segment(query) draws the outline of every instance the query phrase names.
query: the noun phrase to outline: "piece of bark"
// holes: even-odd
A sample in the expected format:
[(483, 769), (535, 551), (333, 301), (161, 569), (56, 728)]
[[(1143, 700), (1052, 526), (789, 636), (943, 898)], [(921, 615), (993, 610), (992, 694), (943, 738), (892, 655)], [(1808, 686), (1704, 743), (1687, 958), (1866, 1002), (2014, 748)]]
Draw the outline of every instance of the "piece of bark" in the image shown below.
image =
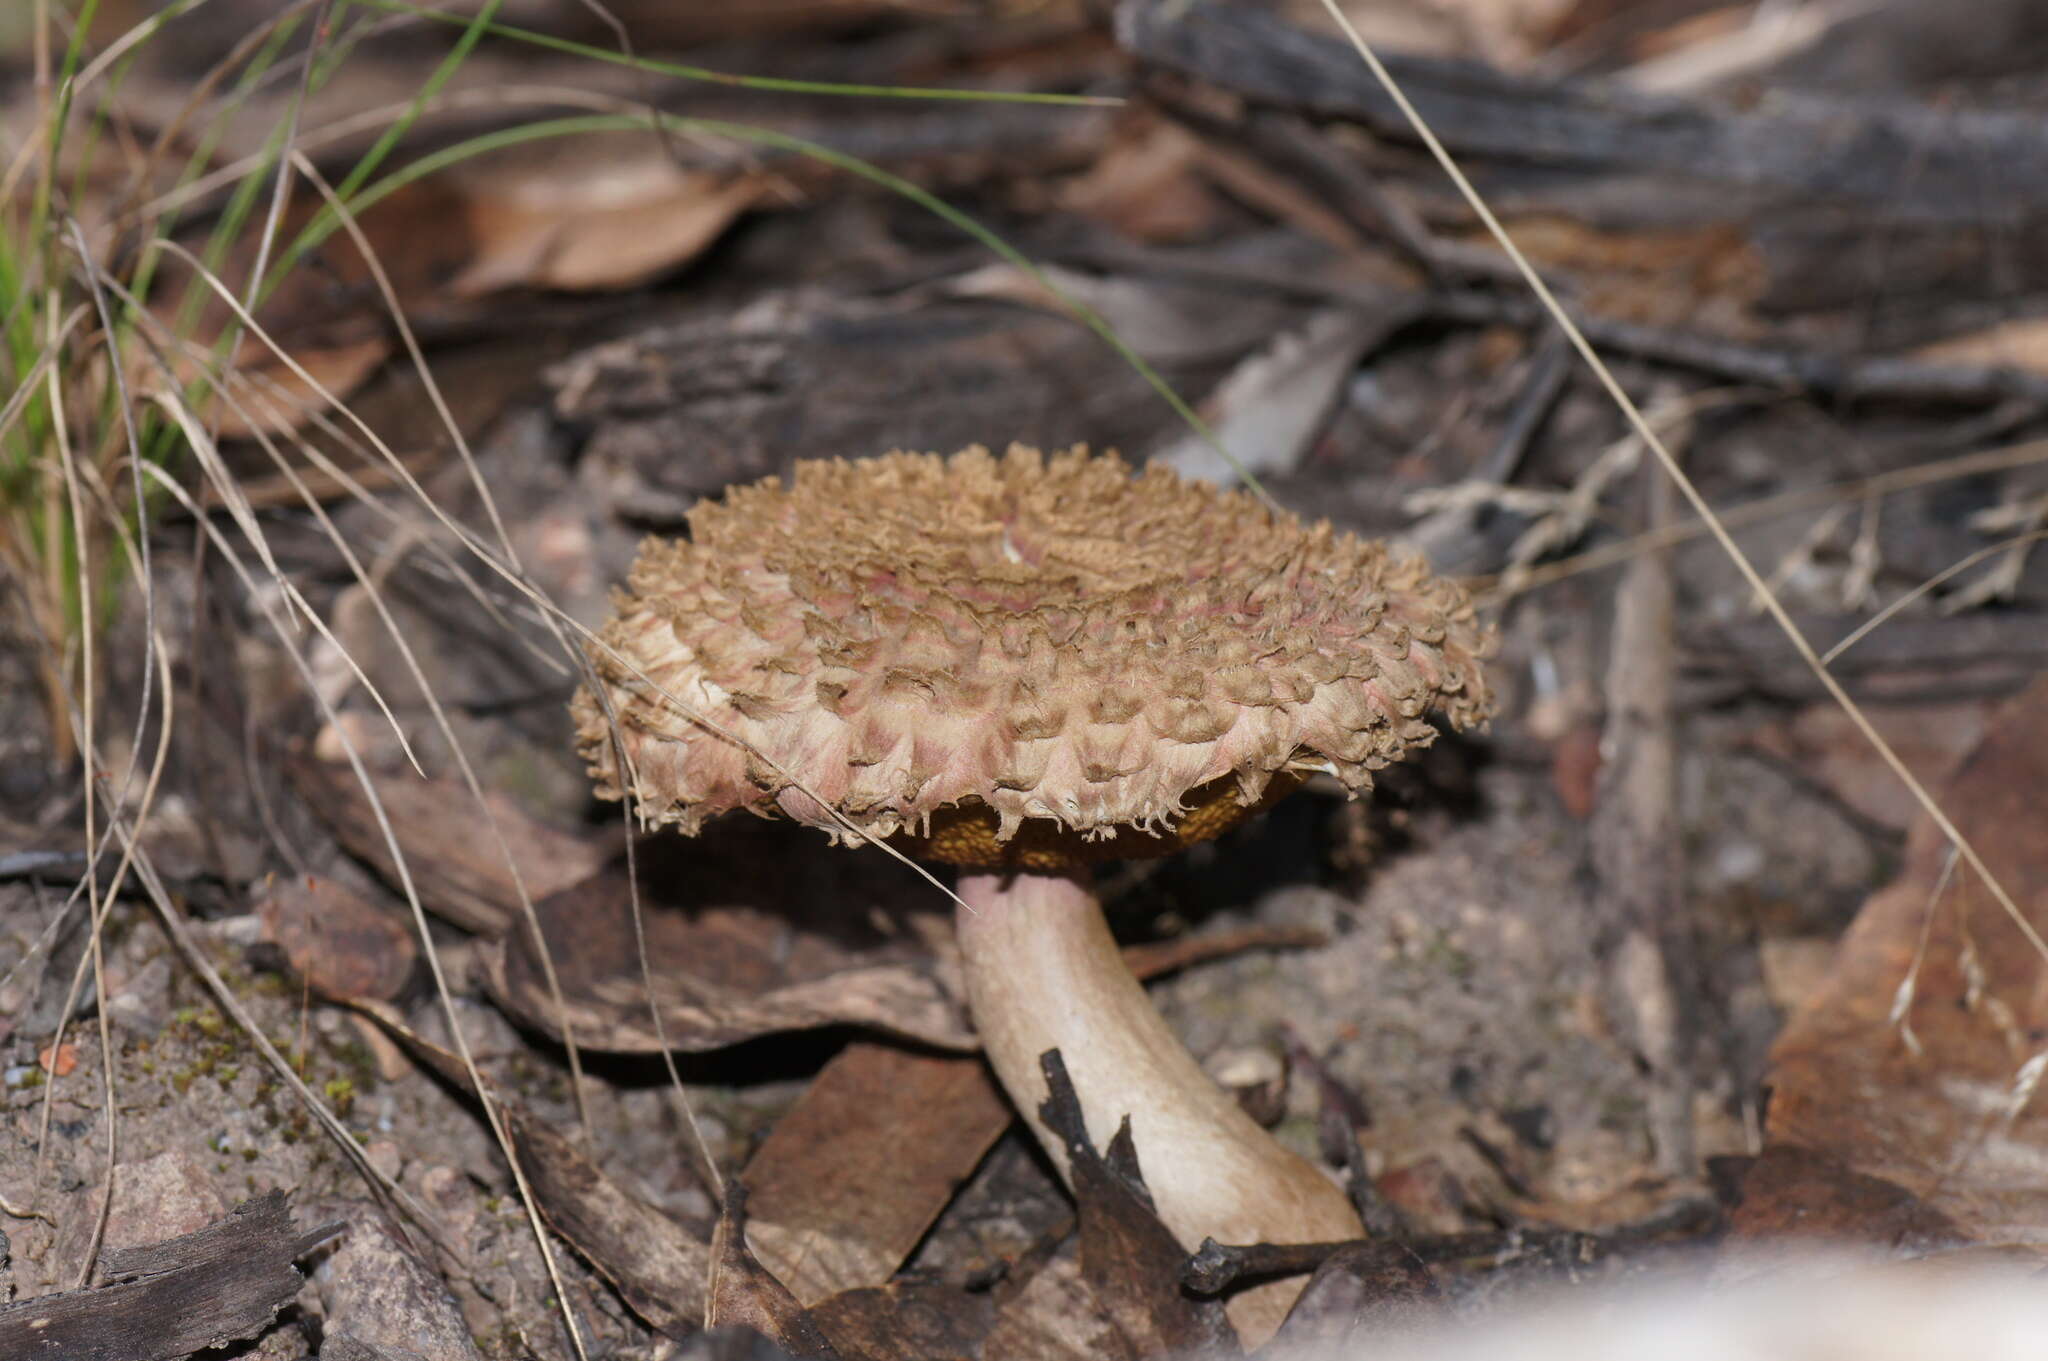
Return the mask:
[(808, 1307), (840, 1292), (882, 1284), (895, 1271), (1013, 1118), (1011, 1108), (980, 1060), (923, 1054), (857, 1040), (833, 1058), (757, 1149), (744, 1175), (750, 1194), (749, 1239), (761, 1261)]
[[(1901, 703), (1950, 702), (1965, 698), (2009, 694), (2025, 685), (2048, 664), (2048, 611), (2017, 606), (1953, 616), (1898, 614), (1831, 663), (1830, 669), (1857, 698)], [(1823, 700), (1827, 697), (1777, 625), (1766, 618), (1715, 622), (1694, 618), (1680, 635), (1689, 682), (1684, 700), (1690, 704), (1737, 689), (1755, 689), (1782, 699)], [(1798, 615), (1794, 621), (1816, 650), (1826, 650), (1866, 622), (1860, 615)]]
[[(794, 461), (900, 448), (948, 451), (1024, 433), (1046, 449), (1078, 444), (1127, 449), (1151, 448), (1181, 423), (1129, 365), (1111, 361), (1102, 341), (1072, 317), (982, 301), (935, 301), (913, 309), (817, 294), (782, 297), (775, 309), (757, 305), (742, 322), (727, 314), (656, 328), (587, 351), (550, 372), (557, 415), (590, 431), (581, 456), (585, 475), (600, 480), (614, 511), (643, 524), (678, 524), (694, 502), (731, 484), (789, 470)], [(1199, 363), (1169, 362), (1158, 366), (1179, 391), (1200, 390), (1214, 382), (1234, 355)]]
[(726, 1187), (723, 1211), (712, 1236), (710, 1277), (705, 1314), (706, 1328), (748, 1327), (798, 1358), (838, 1358), (837, 1350), (790, 1291), (754, 1258), (746, 1243), (746, 1187), (735, 1180)]
[(588, 1159), (569, 1140), (523, 1109), (500, 1102), (500, 1110), (544, 1220), (602, 1274), (641, 1318), (671, 1337), (684, 1338), (703, 1325), (709, 1257), (705, 1239), (627, 1191)]
[[(1776, 92), (1768, 101), (1728, 107), (1629, 93), (1606, 85), (1552, 81), (1513, 75), (1466, 60), (1381, 53), (1384, 63), (1437, 135), (1454, 154), (1482, 155), (1587, 174), (1668, 173), (1721, 188), (1884, 205), (1888, 213), (1980, 225), (2002, 210), (2048, 208), (2048, 152), (2032, 116), (2024, 112), (1833, 100)], [(1414, 140), (1408, 121), (1346, 41), (1296, 27), (1266, 7), (1226, 3), (1188, 5), (1169, 0), (1126, 0), (1117, 9), (1118, 40), (1142, 59), (1193, 75), (1260, 102), (1354, 120), (1391, 139)]]
[(0, 1305), (0, 1358), (62, 1357), (65, 1361), (165, 1361), (260, 1334), (298, 1293), (303, 1278), (292, 1263), (302, 1246), (286, 1195), (277, 1190), (241, 1204), (230, 1216), (198, 1231), (163, 1243), (102, 1253), (100, 1266), (112, 1284)]
[[(519, 894), (503, 851), (466, 788), (456, 781), (423, 780), (409, 773), (372, 780), (423, 906), (456, 925), (490, 936), (504, 932), (522, 916)], [(532, 902), (593, 875), (612, 855), (608, 842), (573, 834), (531, 819), (504, 798), (486, 796)], [(294, 786), (333, 830), (343, 846), (396, 887), (402, 882), (369, 800), (348, 767), (301, 756), (288, 763)]]

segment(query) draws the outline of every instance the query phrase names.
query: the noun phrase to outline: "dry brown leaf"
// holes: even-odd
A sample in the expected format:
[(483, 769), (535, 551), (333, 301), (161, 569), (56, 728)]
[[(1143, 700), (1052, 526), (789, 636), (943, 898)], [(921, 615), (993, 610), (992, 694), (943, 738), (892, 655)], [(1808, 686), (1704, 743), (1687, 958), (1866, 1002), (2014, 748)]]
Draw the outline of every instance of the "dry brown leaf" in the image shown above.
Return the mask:
[[(325, 393), (344, 400), (367, 381), (393, 352), (393, 342), (384, 336), (373, 336), (352, 342), (311, 346), (287, 345), (294, 367), (285, 364), (260, 342), (246, 341), (239, 348), (233, 369), (238, 379), (231, 386), (232, 402), (215, 395), (196, 404), (200, 415), (226, 439), (248, 438), (258, 434), (289, 435), (329, 405)], [(190, 384), (200, 372), (197, 364), (174, 365), (182, 384)]]
[[(375, 779), (376, 789), (424, 907), (458, 925), (487, 935), (502, 932), (522, 915), (513, 872), (464, 785), (403, 775)], [(487, 798), (528, 895), (535, 901), (594, 874), (611, 856), (610, 842), (576, 835), (535, 821), (499, 795)], [(400, 879), (368, 799), (348, 767), (301, 757), (288, 766), (296, 789), (330, 825), (343, 846), (396, 886)]]
[(1057, 198), (1063, 209), (1092, 219), (1129, 238), (1157, 245), (1200, 239), (1211, 234), (1221, 222), (1225, 206), (1197, 169), (1202, 147), (1192, 133), (1148, 110), (1120, 123), (1100, 158), (1084, 173), (1061, 187)]
[[(257, 326), (326, 392), (346, 400), (394, 350), (389, 313), (370, 266), (349, 233), (339, 230), (295, 262), (254, 310)], [(446, 184), (423, 180), (396, 191), (359, 215), (356, 224), (407, 314), (422, 313), (436, 296), (439, 284), (472, 256), (475, 244), (460, 226), (461, 200)], [(269, 344), (244, 330), (230, 363), (241, 380), (228, 386), (242, 411), (212, 396), (199, 409), (228, 436), (296, 431), (312, 413), (325, 407), (317, 389), (277, 357)], [(161, 327), (187, 337), (190, 350), (164, 345), (180, 383), (189, 383), (203, 371), (199, 360), (235, 322), (234, 312), (182, 257), (165, 255), (148, 302)], [(214, 273), (222, 286), (243, 295), (262, 249), (264, 218), (258, 214), (231, 246)], [(280, 249), (308, 226), (325, 202), (316, 191), (301, 186), (283, 214), (267, 261), (274, 268)], [(203, 253), (206, 225), (185, 234), (186, 248)], [(197, 301), (193, 319), (183, 325), (189, 298)], [(152, 372), (146, 364), (130, 364), (134, 372)]]
[[(1428, 52), (1475, 58), (1508, 68), (1526, 65), (1571, 7), (1573, 0), (1434, 0), (1420, 5), (1401, 0), (1340, 0), (1340, 8), (1368, 41), (1405, 52)], [(1321, 0), (1286, 0), (1289, 15), (1307, 27), (1327, 30), (1334, 27)]]
[[(482, 979), (497, 1001), (523, 1022), (586, 1047), (613, 1052), (706, 1051), (773, 1033), (845, 1024), (955, 1052), (976, 1050), (979, 1044), (966, 1014), (946, 917), (934, 910), (938, 890), (880, 852), (833, 851), (805, 828), (758, 819), (726, 819), (693, 838), (653, 838), (640, 845), (641, 930), (635, 931), (631, 882), (621, 869), (608, 870), (535, 904), (568, 1014), (558, 1016), (544, 967), (526, 931), (509, 932), (478, 954)], [(1130, 958), (1143, 977), (1247, 949), (1317, 944), (1319, 934), (1284, 928), (1252, 928), (1137, 948)]]
[[(717, 1048), (767, 1033), (849, 1023), (948, 1049), (971, 1050), (975, 1043), (958, 994), (930, 940), (944, 934), (944, 919), (928, 910), (938, 893), (910, 869), (877, 852), (834, 851), (807, 828), (750, 818), (721, 820), (696, 838), (647, 838), (637, 847), (642, 929), (635, 928), (631, 883), (622, 867), (599, 873), (535, 905), (579, 1044), (618, 1052), (657, 1053), (664, 1044), (691, 1051)], [(519, 930), (482, 954), (483, 975), (495, 998), (523, 1020), (560, 1037), (549, 987), (529, 933)], [(653, 977), (658, 1028), (645, 982)]]
[(1209, 438), (1185, 434), (1152, 456), (1189, 477), (1231, 486), (1245, 473), (1285, 475), (1295, 470), (1324, 426), (1341, 388), (1356, 368), (1361, 357), (1409, 319), (1400, 312), (1369, 314), (1357, 310), (1333, 308), (1315, 313), (1297, 330), (1281, 334), (1237, 366), (1201, 404), (1201, 413), (1214, 429), (1213, 441), (1229, 451), (1235, 463), (1219, 454)]
[(318, 991), (330, 997), (390, 1000), (397, 997), (411, 979), (418, 953), (411, 923), (394, 912), (371, 903), (333, 879), (306, 875), (276, 880), (255, 907), (266, 938), (283, 951), (292, 968)]
[(969, 1292), (947, 1284), (901, 1281), (886, 1286), (843, 1292), (813, 1307), (812, 1317), (847, 1361), (972, 1361), (980, 1357), (984, 1340), (993, 1321), (993, 1310), (987, 1292)]
[[(678, 167), (664, 144), (645, 134), (617, 134), (468, 163), (458, 171), (405, 186), (361, 212), (356, 223), (410, 322), (463, 315), (484, 295), (516, 288), (592, 291), (630, 288), (692, 259), (770, 188), (768, 175)], [(228, 437), (295, 432), (333, 399), (349, 399), (394, 352), (395, 327), (371, 269), (348, 232), (337, 232), (288, 271), (255, 312), (258, 324), (310, 378), (303, 377), (254, 336), (239, 340), (233, 358), (235, 404), (210, 396), (200, 409)], [(232, 323), (231, 311), (176, 257), (167, 257), (150, 304), (167, 329), (181, 317), (187, 286), (195, 287), (202, 304), (190, 329), (193, 352), (171, 354), (179, 382), (188, 384), (203, 371), (199, 358)], [(232, 247), (217, 274), (228, 288), (244, 289), (262, 240), (260, 216)], [(283, 217), (277, 240), (288, 243), (325, 203), (319, 194), (301, 186)]]
[[(1757, 330), (1752, 310), (1769, 285), (1763, 253), (1737, 228), (1723, 225), (1659, 231), (1607, 230), (1559, 215), (1524, 216), (1507, 224), (1517, 244), (1536, 266), (1575, 279), (1575, 291), (1588, 312), (1610, 320), (1718, 331), (1739, 338)], [(1491, 248), (1491, 239), (1475, 228), (1467, 236), (1475, 247)]]
[(467, 217), (476, 245), (475, 257), (446, 286), (451, 296), (468, 298), (516, 287), (570, 290), (618, 290), (640, 284), (695, 257), (770, 189), (771, 179), (763, 174), (690, 169), (673, 164), (660, 144), (641, 134), (628, 143), (638, 154), (624, 151), (619, 137), (581, 148), (588, 158), (573, 167), (556, 161), (528, 164), (499, 175), (467, 177)]
[[(1870, 900), (1842, 942), (1831, 979), (1788, 1023), (1773, 1050), (1767, 1147), (1737, 1221), (1749, 1233), (1768, 1236), (1792, 1225), (1821, 1224), (1836, 1235), (1892, 1244), (1907, 1223), (1936, 1240), (1951, 1234), (1991, 1245), (2038, 1244), (2048, 1193), (2038, 1171), (2048, 1156), (2048, 1106), (2035, 1098), (2034, 1085), (2048, 1059), (2048, 962), (1966, 868), (1958, 868), (1943, 888), (1946, 849), (1937, 831), (1924, 819), (1912, 828), (1905, 874)], [(2040, 680), (1998, 710), (1982, 741), (1941, 791), (1942, 806), (1972, 840), (2037, 931), (2048, 928), (2048, 841), (2041, 836), (2041, 805), (2048, 792), (2048, 680)], [(1803, 1202), (1818, 1200), (1839, 1212), (1825, 1217)]]
[[(1081, 1105), (1055, 1053), (1042, 1058), (1051, 1091), (1039, 1114), (1065, 1144), (1078, 1210), (1078, 1246), (1082, 1277), (1128, 1348), (1139, 1356), (1196, 1354), (1217, 1359), (1236, 1354), (1238, 1338), (1220, 1300), (1195, 1298), (1181, 1290), (1180, 1271), (1188, 1255), (1157, 1216), (1137, 1158), (1127, 1114), (1105, 1151), (1091, 1146)], [(1255, 1286), (1236, 1297), (1240, 1302), (1264, 1287)]]
[[(1871, 746), (1837, 705), (1816, 704), (1759, 731), (1751, 740), (1758, 747), (1808, 773), (1856, 811), (1882, 824), (1903, 829), (1910, 825), (1920, 809), (1916, 800), (1889, 772)], [(1993, 706), (1984, 700), (1964, 700), (1951, 704), (1867, 705), (1866, 715), (1918, 777), (1932, 784), (1945, 779), (1982, 737)]]
[(632, 924), (630, 887), (623, 873), (605, 873), (536, 904), (564, 995), (567, 1017), (558, 1016), (543, 969), (526, 932), (512, 932), (480, 952), (481, 977), (496, 1000), (524, 1022), (588, 1048), (625, 1053), (711, 1050), (767, 1034), (848, 1024), (952, 1050), (973, 1049), (976, 1042), (956, 989), (941, 978), (940, 964), (919, 941), (863, 942), (850, 949), (822, 928), (747, 908), (715, 908), (686, 914), (656, 889), (646, 896), (643, 921), (654, 996), (650, 1000)]
[(729, 1187), (724, 1199), (724, 1210), (712, 1235), (711, 1272), (704, 1322), (707, 1328), (744, 1327), (759, 1333), (795, 1358), (837, 1358), (837, 1351), (800, 1304), (780, 1282), (754, 1258), (747, 1246), (745, 1231), (745, 1190), (737, 1185)]
[(886, 1283), (1014, 1117), (981, 1060), (915, 1053), (858, 1040), (834, 1057), (764, 1140), (743, 1173), (751, 1193), (749, 1238), (760, 1258), (807, 1307), (841, 1292)]

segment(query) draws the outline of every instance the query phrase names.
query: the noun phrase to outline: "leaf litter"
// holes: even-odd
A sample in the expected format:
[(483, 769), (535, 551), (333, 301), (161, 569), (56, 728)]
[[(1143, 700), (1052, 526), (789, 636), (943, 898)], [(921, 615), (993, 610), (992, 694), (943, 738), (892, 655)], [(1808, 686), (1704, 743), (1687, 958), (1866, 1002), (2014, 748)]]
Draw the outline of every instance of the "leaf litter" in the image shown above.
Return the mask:
[[(1108, 74), (1138, 98), (1126, 112), (913, 114), (810, 96), (754, 111), (970, 201), (1169, 373), (1285, 503), (1368, 533), (1407, 533), (1412, 493), (1489, 484), (1444, 530), (1469, 570), (1523, 569), (1505, 657), (1517, 694), (1490, 738), (1444, 752), (1375, 812), (1302, 795), (1228, 853), (1128, 872), (1113, 889), (1175, 1026), (1289, 1140), (1348, 1181), (1379, 1241), (1327, 1247), (1281, 1345), (1382, 1345), (1552, 1282), (1624, 1278), (1682, 1243), (1830, 1236), (1913, 1257), (1962, 1247), (2032, 1253), (2040, 959), (1923, 821), (1898, 843), (1908, 818), (1781, 645), (1739, 622), (1748, 595), (1710, 551), (1670, 549), (1681, 614), (1663, 640), (1607, 627), (1614, 583), (1522, 558), (1630, 548), (1629, 516), (1594, 456), (1620, 432), (1595, 393), (1500, 361), (1537, 344), (1529, 317), (1341, 51), (1219, 6), (1178, 28), (1133, 2), (1117, 31), (1154, 64), (1140, 72), (1084, 14), (1011, 18), (803, 5), (773, 22), (818, 73), (1061, 83)], [(75, 782), (26, 682), (51, 640), (10, 617), (0, 644), (0, 996), (9, 999), (0, 1179), (15, 1295), (63, 1308), (173, 1272), (62, 1294), (106, 1214), (105, 1273), (288, 1190), (299, 1222), (342, 1223), (263, 1355), (573, 1355), (576, 1337), (632, 1355), (741, 1353), (906, 1357), (1147, 1355), (1232, 1345), (1147, 1222), (1140, 1168), (1091, 1156), (1071, 1214), (979, 1064), (929, 887), (880, 857), (842, 857), (768, 824), (727, 827), (708, 845), (639, 844), (629, 877), (566, 752), (566, 672), (512, 662), (544, 629), (491, 640), (498, 616), (399, 539), (382, 573), (453, 723), (440, 736), (364, 595), (279, 487), (265, 511), (286, 571), (358, 669), (329, 672), (336, 724), (276, 693), (277, 649), (247, 632), (262, 603), (164, 524), (154, 589), (179, 677), (208, 674), (205, 761), (181, 748), (144, 836), (229, 987), (402, 1195), (381, 1203), (273, 1081), (129, 897), (110, 916), (102, 1000), (65, 1001), (87, 958), (63, 863), (38, 856), (80, 828)], [(1035, 280), (942, 236), (920, 210), (786, 157), (611, 134), (480, 156), (391, 193), (361, 223), (436, 368), (478, 375), (458, 420), (548, 592), (593, 624), (640, 528), (672, 526), (696, 498), (803, 458), (1031, 437), (1209, 459)], [(1669, 382), (1777, 381), (1780, 390), (1701, 410), (1689, 458), (1717, 503), (1808, 494), (2035, 431), (2025, 326), (1989, 313), (1968, 264), (1982, 213), (2037, 213), (2030, 162), (1941, 232), (1900, 216), (1878, 293), (1812, 197), (1798, 148), (1743, 164), (1781, 118), (1843, 117), (1826, 89), (1757, 111), (1705, 89), (1673, 111), (1720, 150), (1689, 165), (1646, 163), (1640, 109), (1520, 82), (1516, 72), (1604, 6), (1467, 6), (1425, 45), (1494, 62), (1470, 106), (1586, 118), (1595, 155), (1564, 165), (1526, 135), (1430, 106), (1596, 334)], [(1950, 594), (1955, 620), (1911, 605), (1843, 657), (1842, 676), (1948, 777), (1941, 802), (2024, 907), (2039, 902), (2025, 811), (2039, 787), (2041, 567), (2015, 552)], [(2010, 469), (1893, 493), (1855, 535), (1810, 535), (1811, 519), (1749, 520), (1741, 541), (1825, 637), (1849, 634), (1846, 582), (1902, 594), (1969, 555), (2030, 485)], [(1603, 783), (1629, 756), (1616, 679), (1647, 656), (1671, 668), (1672, 803), (1658, 812), (1683, 848), (1662, 951), (1693, 1012), (1689, 1028), (1648, 1030), (1614, 998), (1613, 858), (1588, 842), (1642, 810)], [(387, 365), (398, 336), (354, 246), (332, 236), (255, 313), (326, 391), (367, 412), (466, 522), (488, 509), (435, 470), (455, 442)], [(550, 84), (627, 109), (672, 87), (495, 45), (426, 113), (425, 142), (517, 123)], [(448, 968), (461, 1022), (547, 1229), (572, 1248), (555, 1292), (414, 964), (429, 949)], [(219, 433), (345, 447), (326, 399), (246, 336), (230, 358), (261, 418), (214, 409)], [(418, 82), (419, 56), (369, 42), (308, 105), (306, 148), (334, 168), (372, 132), (340, 121)], [(2002, 107), (1928, 125), (1910, 83), (1883, 124), (1920, 130), (1927, 178), (1878, 184), (1910, 207), (2007, 131)], [(289, 81), (230, 115), (216, 165), (260, 146)], [(171, 128), (168, 42), (130, 91), (139, 132)], [(336, 752), (344, 737), (370, 751), (405, 873)], [(447, 740), (477, 755), (516, 877), (454, 775)], [(286, 1295), (289, 1223), (235, 1277)], [(1704, 28), (1611, 50), (1581, 35), (1575, 62), (1687, 51)], [(1798, 391), (1857, 396), (1818, 449)], [(1547, 507), (1576, 494), (1573, 540), (1523, 551)], [(265, 253), (258, 216), (223, 238), (229, 281)], [(93, 1043), (51, 1044), (64, 1016), (119, 1037), (111, 1075)], [(227, 319), (215, 306), (173, 356), (188, 379)], [(165, 326), (184, 281), (169, 255), (149, 301)], [(196, 251), (230, 211), (213, 197), (180, 229)], [(1241, 38), (1232, 64), (1189, 38), (1215, 20)], [(392, 887), (409, 877), (434, 920), (422, 941)], [(121, 1084), (118, 1162), (106, 1167), (106, 1078)], [(133, 702), (141, 669), (116, 661), (106, 696)], [(382, 537), (391, 523), (347, 505), (344, 533)], [(1400, 71), (1430, 93), (1447, 69), (1415, 56)], [(302, 186), (282, 222), (287, 241), (319, 204)], [(711, 1165), (690, 1152), (678, 1098), (690, 1101)], [(1700, 1156), (1659, 1159), (1681, 1126)], [(262, 721), (221, 721), (260, 695)]]

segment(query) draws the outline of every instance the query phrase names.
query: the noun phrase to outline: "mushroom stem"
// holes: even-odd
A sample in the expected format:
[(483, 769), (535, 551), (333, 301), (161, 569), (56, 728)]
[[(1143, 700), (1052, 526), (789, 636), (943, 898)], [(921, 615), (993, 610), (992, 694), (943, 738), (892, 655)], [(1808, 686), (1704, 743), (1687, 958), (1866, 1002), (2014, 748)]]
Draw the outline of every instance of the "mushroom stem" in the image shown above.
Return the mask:
[[(1104, 1148), (1127, 1114), (1143, 1176), (1163, 1224), (1190, 1253), (1208, 1236), (1225, 1243), (1340, 1241), (1363, 1237), (1363, 1226), (1345, 1194), (1319, 1170), (1275, 1141), (1208, 1077), (1167, 1026), (1123, 961), (1084, 871), (1071, 874), (963, 874), (956, 889), (967, 908), (955, 914), (968, 994), (984, 1049), (1000, 1080), (1063, 1177), (1069, 1176), (1062, 1143), (1042, 1125), (1037, 1110), (1048, 1094), (1038, 1060), (1047, 1049), (1060, 1049), (1094, 1143)], [(1230, 1301), (1230, 1316), (1247, 1347), (1259, 1345), (1276, 1329), (1304, 1283), (1293, 1279), (1244, 1291)]]

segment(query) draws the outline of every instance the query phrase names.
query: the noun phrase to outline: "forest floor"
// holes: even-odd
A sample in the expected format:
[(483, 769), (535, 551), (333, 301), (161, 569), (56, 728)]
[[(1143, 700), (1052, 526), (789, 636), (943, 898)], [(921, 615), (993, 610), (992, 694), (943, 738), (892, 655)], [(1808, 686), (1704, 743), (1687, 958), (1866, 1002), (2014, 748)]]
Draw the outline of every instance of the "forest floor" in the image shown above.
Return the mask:
[[(2038, 1266), (2048, 1120), (2034, 1097), (2048, 1042), (2048, 566), (2030, 550), (2048, 528), (2048, 143), (2038, 137), (2048, 25), (2025, 3), (1770, 6), (1699, 0), (1452, 0), (1344, 5), (1727, 526), (1725, 544), (1696, 516), (1316, 3), (612, 5), (631, 43), (572, 0), (507, 3), (482, 41), (407, 4), (296, 6), (211, 0), (77, 92), (102, 141), (65, 143), (38, 247), (10, 238), (0, 662), (0, 1344), (52, 1336), (82, 1357), (772, 1357), (1073, 1359), (1183, 1352), (1217, 1317), (1169, 1260), (1102, 1247), (1136, 1210), (1072, 1199), (979, 1059), (942, 892), (882, 853), (751, 818), (635, 842), (574, 749), (570, 623), (596, 628), (643, 535), (679, 533), (699, 499), (814, 458), (1080, 443), (1233, 485), (1248, 471), (1284, 510), (1408, 547), (1469, 584), (1500, 634), (1491, 725), (1444, 738), (1359, 802), (1317, 782), (1219, 841), (1100, 876), (1125, 953), (1188, 1048), (1280, 1138), (1347, 1186), (1377, 1239), (1325, 1253), (1282, 1341), (1376, 1348), (1419, 1327), (1793, 1241)], [(0, 152), (30, 166), (55, 116), (33, 25), (0, 20)], [(321, 210), (323, 184), (357, 196), (350, 226), (298, 252), (241, 331), (206, 276), (238, 295)], [(808, 83), (974, 90), (973, 102), (707, 82), (704, 70)], [(1733, 546), (1827, 665), (1833, 693), (1734, 563)], [(104, 52), (149, 6), (103, 4), (83, 50)], [(91, 536), (61, 530), (74, 487), (116, 510)], [(1205, 440), (1076, 304), (1201, 413)], [(266, 214), (279, 137), (303, 152), (288, 201)], [(394, 123), (405, 133), (370, 186), (346, 181)], [(145, 461), (185, 492), (131, 495)], [(77, 537), (93, 544), (89, 590), (67, 575)]]

